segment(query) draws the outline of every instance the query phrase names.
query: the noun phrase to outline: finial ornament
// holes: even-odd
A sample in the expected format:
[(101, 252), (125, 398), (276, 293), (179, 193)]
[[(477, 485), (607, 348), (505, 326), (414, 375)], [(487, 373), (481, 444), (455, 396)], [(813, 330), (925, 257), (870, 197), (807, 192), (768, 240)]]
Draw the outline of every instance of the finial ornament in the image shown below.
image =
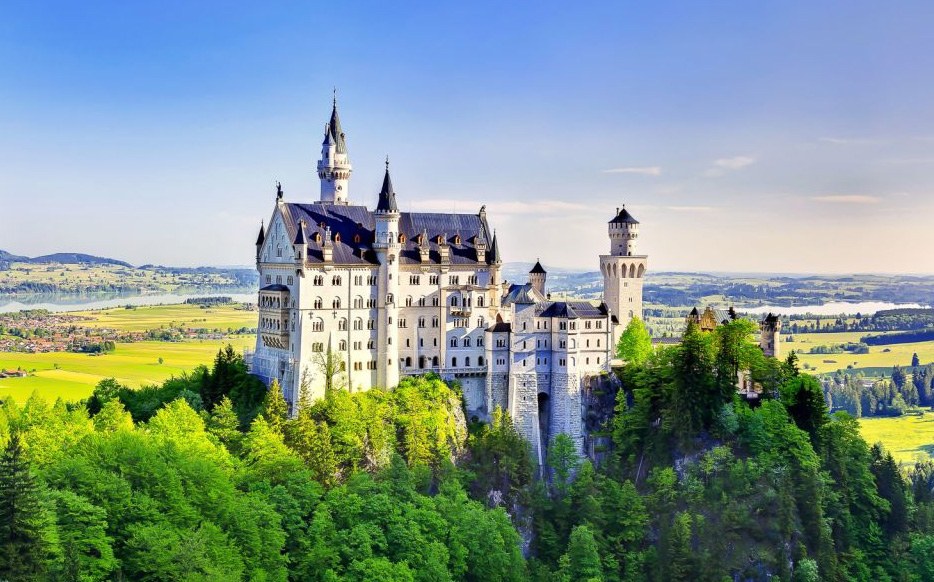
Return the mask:
[(389, 168), (389, 156), (387, 153), (385, 161), (386, 172)]
[(337, 89), (335, 85), (333, 88), (333, 101), (332, 99), (333, 106), (335, 106), (336, 108), (337, 94)]
[(283, 190), (280, 182), (278, 181), (276, 182), (277, 192), (277, 199), (282, 199), (283, 197)]

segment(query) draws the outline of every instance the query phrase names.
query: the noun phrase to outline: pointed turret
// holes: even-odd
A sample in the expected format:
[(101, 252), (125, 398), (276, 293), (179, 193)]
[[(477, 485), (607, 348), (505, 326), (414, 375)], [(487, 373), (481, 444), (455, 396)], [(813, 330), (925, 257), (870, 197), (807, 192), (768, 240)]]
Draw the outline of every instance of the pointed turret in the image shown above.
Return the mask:
[(535, 264), (529, 273), (532, 274), (546, 274), (547, 272), (542, 266), (539, 260), (537, 260)]
[(500, 264), (502, 261), (498, 245), (498, 241), (496, 232), (494, 229), (494, 235), (492, 241), (490, 253), (490, 262), (493, 264)]
[(338, 114), (335, 93), (330, 120), (325, 126), (325, 135), (322, 143), (321, 158), (317, 164), (318, 175), (321, 182), (320, 202), (339, 204), (348, 204), (349, 177), (352, 171), (352, 166), (348, 158), (345, 136), (342, 130)]
[(332, 112), (328, 126), (330, 134), (330, 138), (333, 142), (335, 144), (337, 153), (346, 153), (346, 146), (344, 133), (342, 131), (337, 109), (336, 92), (335, 94), (332, 107)]
[(376, 209), (377, 212), (398, 213), (399, 211), (396, 200), (395, 192), (394, 192), (389, 171), (389, 161), (387, 156), (384, 178)]
[(265, 235), (264, 224), (265, 223), (261, 222), (261, 227), (260, 227), (258, 236), (256, 242), (256, 246), (258, 247), (262, 245), (265, 239)]

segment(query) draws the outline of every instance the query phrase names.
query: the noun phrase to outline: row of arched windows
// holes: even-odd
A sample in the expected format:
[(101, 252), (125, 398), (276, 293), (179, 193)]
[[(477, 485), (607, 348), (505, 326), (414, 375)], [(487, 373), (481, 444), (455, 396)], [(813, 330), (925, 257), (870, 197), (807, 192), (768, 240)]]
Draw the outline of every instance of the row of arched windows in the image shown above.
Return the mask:
[(602, 265), (601, 269), (604, 276), (624, 278), (643, 278), (645, 270), (644, 264), (638, 264), (634, 263), (627, 266), (625, 263), (618, 265), (615, 263), (609, 263), (611, 264)]

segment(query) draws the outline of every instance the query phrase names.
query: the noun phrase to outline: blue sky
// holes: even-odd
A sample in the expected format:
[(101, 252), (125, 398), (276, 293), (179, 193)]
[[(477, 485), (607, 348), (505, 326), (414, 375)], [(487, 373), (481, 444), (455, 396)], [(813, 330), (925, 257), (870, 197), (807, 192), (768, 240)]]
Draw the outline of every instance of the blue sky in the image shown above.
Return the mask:
[(641, 244), (653, 269), (790, 272), (934, 272), (934, 113), (931, 96), (934, 85), (934, 2), (744, 2), (484, 3), (5, 2), (0, 10), (0, 248), (25, 255), (70, 250), (112, 256), (138, 264), (250, 264), (258, 221), (270, 215), (277, 178), (291, 201), (317, 200), (316, 160), (334, 86), (338, 87), (341, 116), (353, 165), (350, 199), (373, 207), (387, 153), (402, 209), (473, 211), (486, 204), (507, 261), (542, 259), (546, 265), (595, 269), (606, 246), (605, 223), (622, 203), (642, 222)]

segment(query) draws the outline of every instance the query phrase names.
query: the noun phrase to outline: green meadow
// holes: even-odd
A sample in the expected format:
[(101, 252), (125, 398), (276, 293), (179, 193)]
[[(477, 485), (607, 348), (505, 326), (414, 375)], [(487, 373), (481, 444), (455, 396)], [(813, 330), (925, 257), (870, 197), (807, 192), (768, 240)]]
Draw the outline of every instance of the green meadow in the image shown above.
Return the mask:
[(870, 346), (867, 354), (842, 353), (836, 354), (811, 354), (807, 353), (813, 347), (824, 345), (828, 346), (853, 342), (859, 342), (860, 338), (868, 334), (857, 332), (842, 332), (840, 333), (819, 333), (795, 334), (793, 342), (783, 341), (782, 348), (786, 354), (791, 350), (795, 350), (801, 364), (807, 363), (810, 367), (806, 372), (813, 373), (832, 373), (840, 369), (855, 368), (890, 368), (896, 365), (905, 367), (910, 366), (913, 354), (917, 353), (922, 364), (934, 362), (934, 342), (924, 342), (886, 345), (882, 346)]
[(934, 452), (934, 413), (928, 412), (922, 416), (916, 415), (907, 415), (899, 417), (872, 417), (859, 419), (860, 429), (863, 438), (870, 444), (881, 442), (887, 451), (892, 453), (897, 462), (903, 467), (913, 466), (915, 462), (929, 460)]
[[(230, 342), (238, 352), (254, 345), (255, 337), (249, 334), (225, 340), (195, 340), (179, 342), (149, 341), (130, 343), (118, 343), (115, 352), (103, 356), (66, 352), (36, 353), (0, 352), (0, 369), (22, 369), (31, 373), (29, 377), (0, 379), (0, 399), (11, 397), (22, 402), (35, 391), (50, 402), (60, 397), (66, 400), (77, 400), (87, 397), (100, 380), (113, 377), (123, 384), (134, 387), (161, 382), (170, 377), (186, 373), (203, 364), (210, 365), (218, 351)], [(104, 326), (125, 331), (141, 331), (171, 327), (202, 328), (224, 331), (256, 326), (257, 314), (234, 305), (203, 309), (195, 305), (168, 305), (130, 309), (120, 308), (74, 313), (92, 319), (76, 325)]]
[(79, 311), (72, 314), (92, 318), (88, 321), (75, 323), (84, 326), (101, 326), (124, 331), (143, 331), (170, 327), (199, 328), (225, 331), (229, 329), (235, 330), (244, 327), (255, 327), (257, 322), (257, 312), (244, 309), (238, 304), (202, 308), (196, 305), (177, 304), (135, 308), (131, 309), (121, 308), (91, 311)]

